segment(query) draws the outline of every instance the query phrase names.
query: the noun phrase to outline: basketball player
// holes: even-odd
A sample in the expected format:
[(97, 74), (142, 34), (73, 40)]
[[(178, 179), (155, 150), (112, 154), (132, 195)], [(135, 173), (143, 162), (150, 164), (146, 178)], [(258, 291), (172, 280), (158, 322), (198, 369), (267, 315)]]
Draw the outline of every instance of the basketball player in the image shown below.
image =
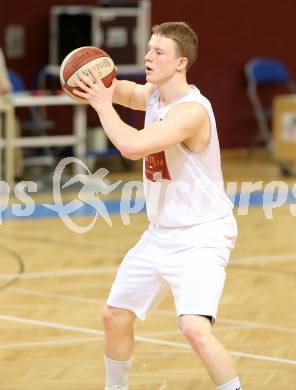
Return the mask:
[[(106, 389), (128, 389), (128, 371), (132, 364), (132, 354), (134, 341), (133, 324), (136, 318), (144, 320), (147, 314), (157, 307), (169, 290), (173, 292), (179, 327), (207, 369), (214, 384), (221, 390), (237, 390), (241, 388), (231, 356), (212, 334), (212, 326), (215, 321), (225, 279), (225, 271), (237, 232), (236, 223), (232, 213), (232, 206), (224, 191), (220, 162), (220, 152), (215, 120), (210, 103), (196, 87), (188, 84), (185, 76), (197, 57), (197, 37), (190, 27), (182, 22), (169, 22), (154, 27), (145, 58), (147, 84), (141, 85), (127, 81), (114, 81), (110, 88), (105, 88), (94, 68), (90, 78), (80, 73), (76, 83), (84, 92), (75, 91), (77, 95), (86, 99), (96, 111), (108, 137), (124, 156), (132, 160), (144, 158), (144, 184), (148, 216), (150, 225), (136, 245), (127, 254), (120, 266), (103, 313), (106, 346), (105, 347)], [(146, 111), (145, 127), (139, 131), (123, 122), (112, 106), (112, 101), (132, 109)]]

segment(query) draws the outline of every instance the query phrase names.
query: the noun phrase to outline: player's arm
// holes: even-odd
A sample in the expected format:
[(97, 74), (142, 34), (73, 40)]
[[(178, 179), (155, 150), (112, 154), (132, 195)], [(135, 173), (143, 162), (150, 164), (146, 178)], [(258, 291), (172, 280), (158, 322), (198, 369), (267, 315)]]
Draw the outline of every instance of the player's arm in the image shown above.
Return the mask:
[(206, 110), (199, 103), (183, 103), (175, 106), (169, 111), (163, 121), (152, 124), (139, 131), (128, 125), (122, 121), (112, 106), (99, 112), (100, 119), (105, 132), (112, 142), (119, 150), (123, 156), (129, 159), (134, 160), (140, 159), (149, 154), (162, 151), (176, 144), (185, 143), (190, 140), (194, 140), (194, 145), (200, 149), (206, 146), (209, 140), (210, 134), (210, 130), (208, 124), (208, 116)]
[(122, 121), (114, 108), (112, 104), (113, 96), (118, 83), (114, 80), (111, 86), (107, 89), (100, 79), (98, 74), (95, 69), (90, 69), (94, 80), (81, 73), (75, 81), (76, 84), (82, 91), (74, 89), (74, 93), (79, 96), (86, 99), (96, 111), (107, 136), (124, 157), (134, 160), (140, 159), (146, 155), (164, 150), (172, 146), (183, 142), (187, 145), (192, 145), (199, 150), (208, 143), (210, 135), (207, 112), (203, 106), (194, 102), (178, 104), (169, 110), (163, 121), (152, 124), (139, 131)]
[(155, 88), (151, 83), (147, 83), (143, 85), (130, 81), (125, 80), (121, 80), (117, 82), (115, 90), (113, 96), (113, 102), (135, 110), (145, 111), (148, 99), (150, 95), (151, 95)]

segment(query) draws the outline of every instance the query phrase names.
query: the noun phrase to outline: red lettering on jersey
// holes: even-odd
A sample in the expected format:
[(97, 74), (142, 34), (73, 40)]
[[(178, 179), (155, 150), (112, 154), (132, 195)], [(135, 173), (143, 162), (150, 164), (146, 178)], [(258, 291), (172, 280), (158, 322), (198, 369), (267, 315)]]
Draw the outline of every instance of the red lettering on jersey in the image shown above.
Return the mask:
[(154, 153), (145, 157), (145, 174), (147, 179), (154, 182), (160, 179), (164, 179), (171, 180), (170, 174), (168, 169), (164, 151), (156, 153)]

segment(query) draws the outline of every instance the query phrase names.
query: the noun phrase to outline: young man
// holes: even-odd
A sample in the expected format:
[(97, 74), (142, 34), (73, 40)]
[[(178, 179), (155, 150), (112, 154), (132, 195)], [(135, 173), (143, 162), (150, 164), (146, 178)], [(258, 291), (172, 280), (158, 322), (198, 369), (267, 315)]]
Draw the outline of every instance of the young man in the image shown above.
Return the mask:
[[(197, 37), (190, 27), (182, 22), (169, 22), (154, 27), (145, 58), (147, 84), (140, 85), (127, 81), (114, 81), (110, 88), (105, 88), (94, 69), (91, 71), (93, 78), (80, 74), (76, 83), (84, 92), (75, 91), (77, 95), (87, 99), (97, 113), (108, 137), (124, 156), (133, 160), (144, 158), (144, 183), (148, 217), (151, 224), (135, 247), (130, 250), (120, 266), (103, 314), (106, 344), (105, 351), (106, 389), (128, 389), (128, 370), (132, 364), (133, 336), (133, 323), (137, 317), (142, 319), (159, 304), (170, 288), (174, 296), (179, 326), (194, 350), (203, 362), (218, 389), (229, 390), (242, 389), (230, 355), (212, 334), (212, 325), (215, 320), (225, 280), (225, 271), (237, 232), (231, 204), (224, 191), (220, 162), (220, 152), (215, 120), (210, 103), (196, 87), (187, 84), (186, 73), (197, 57)], [(139, 131), (123, 122), (112, 107), (112, 101), (130, 108), (146, 111), (145, 127)]]

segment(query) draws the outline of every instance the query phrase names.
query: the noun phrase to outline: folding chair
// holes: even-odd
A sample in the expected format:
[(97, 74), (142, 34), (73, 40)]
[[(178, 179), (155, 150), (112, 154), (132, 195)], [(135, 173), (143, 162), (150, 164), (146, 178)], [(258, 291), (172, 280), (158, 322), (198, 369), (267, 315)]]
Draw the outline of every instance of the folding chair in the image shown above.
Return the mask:
[(296, 86), (291, 78), (287, 69), (282, 62), (274, 58), (253, 58), (247, 62), (245, 66), (245, 73), (247, 81), (247, 92), (251, 103), (253, 107), (258, 127), (258, 135), (260, 140), (264, 142), (268, 149), (272, 149), (272, 138), (269, 123), (269, 119), (271, 118), (272, 112), (271, 102), (268, 104), (264, 103), (260, 97), (259, 88), (267, 86), (277, 86), (282, 85), (292, 93), (296, 93)]

